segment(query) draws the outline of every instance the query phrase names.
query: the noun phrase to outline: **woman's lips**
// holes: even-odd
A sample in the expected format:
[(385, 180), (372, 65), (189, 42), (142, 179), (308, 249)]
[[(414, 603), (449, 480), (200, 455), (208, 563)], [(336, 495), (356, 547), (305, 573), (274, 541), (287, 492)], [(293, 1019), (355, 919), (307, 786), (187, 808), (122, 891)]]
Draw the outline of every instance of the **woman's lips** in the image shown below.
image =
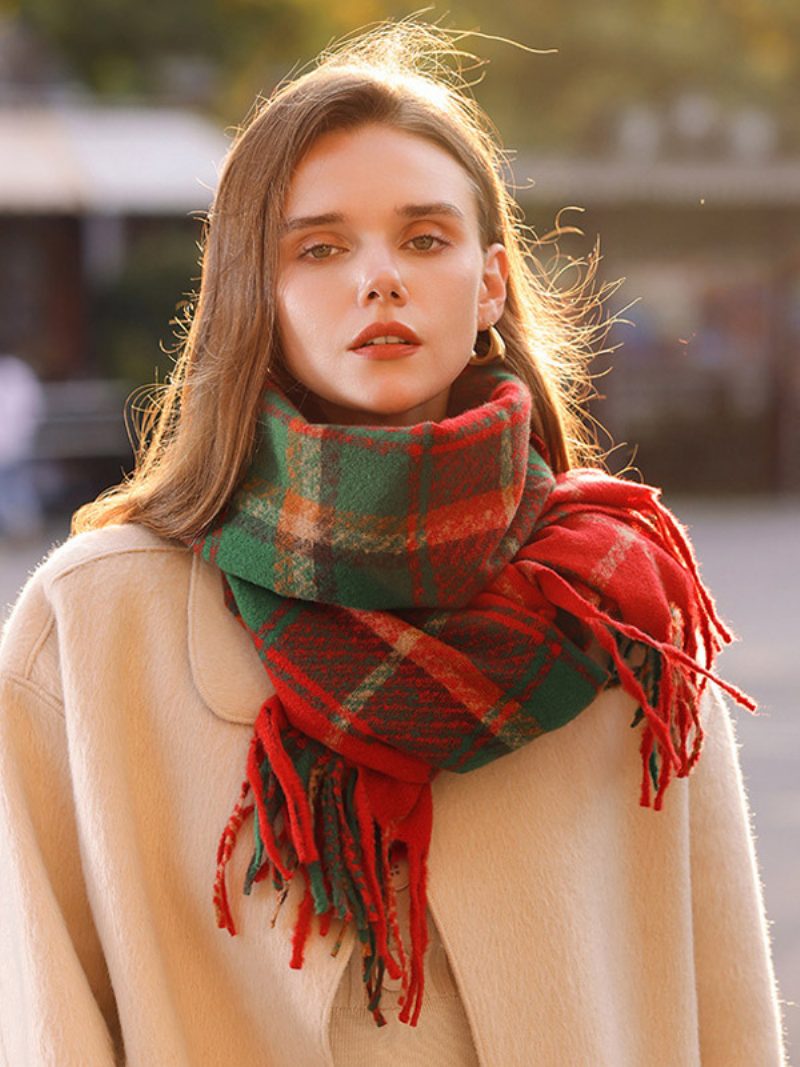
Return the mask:
[(420, 345), (411, 343), (390, 343), (386, 344), (368, 345), (349, 350), (365, 358), (379, 360), (388, 360), (400, 358), (410, 355), (419, 350)]

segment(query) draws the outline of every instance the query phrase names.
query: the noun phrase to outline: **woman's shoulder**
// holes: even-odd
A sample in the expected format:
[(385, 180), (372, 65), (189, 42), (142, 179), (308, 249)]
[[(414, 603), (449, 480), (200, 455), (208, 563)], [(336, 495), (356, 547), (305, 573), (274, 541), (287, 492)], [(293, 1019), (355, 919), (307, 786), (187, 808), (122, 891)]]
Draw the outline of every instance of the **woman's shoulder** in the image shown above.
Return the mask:
[(35, 654), (47, 634), (52, 632), (59, 613), (70, 612), (78, 597), (82, 603), (112, 599), (127, 602), (152, 597), (154, 589), (160, 589), (166, 594), (175, 581), (183, 581), (189, 571), (192, 553), (183, 543), (163, 538), (139, 524), (120, 524), (76, 534), (52, 548), (29, 576), (3, 627), (0, 643), (0, 670), (10, 662), (17, 664)]
[(164, 538), (148, 528), (135, 523), (124, 523), (87, 531), (71, 536), (61, 543), (54, 546), (42, 561), (33, 576), (48, 586), (76, 569), (116, 560), (124, 564), (130, 563), (132, 558), (145, 560), (147, 556), (154, 554), (172, 554), (178, 557), (188, 557), (188, 547), (177, 541)]
[(190, 549), (180, 542), (164, 538), (144, 526), (129, 523), (109, 526), (76, 534), (53, 547), (30, 575), (20, 595), (20, 601), (37, 594), (51, 600), (56, 587), (65, 585), (70, 578), (72, 587), (89, 581), (99, 571), (108, 589), (119, 584), (129, 585), (133, 582), (146, 582), (154, 557), (165, 557), (179, 567), (187, 566), (191, 557)]

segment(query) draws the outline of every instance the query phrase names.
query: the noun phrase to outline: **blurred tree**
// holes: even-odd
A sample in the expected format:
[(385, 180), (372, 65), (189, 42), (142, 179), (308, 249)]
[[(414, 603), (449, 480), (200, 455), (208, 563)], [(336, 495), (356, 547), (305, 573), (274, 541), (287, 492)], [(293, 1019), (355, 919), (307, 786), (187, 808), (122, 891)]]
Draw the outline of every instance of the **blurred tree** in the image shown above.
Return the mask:
[(626, 106), (639, 102), (667, 108), (683, 92), (705, 93), (727, 106), (760, 104), (778, 117), (788, 143), (800, 148), (800, 118), (796, 106), (800, 82), (800, 6), (793, 0), (725, 0), (710, 6), (687, 0), (608, 0), (603, 4), (589, 5), (576, 0), (545, 0), (528, 9), (505, 0), (492, 3), (491, 32), (540, 47), (557, 47), (559, 55), (536, 58), (487, 42), (485, 54), (497, 57), (503, 76), (492, 75), (482, 97), (490, 111), (507, 115), (507, 127), (516, 143), (557, 146), (566, 141), (577, 147), (607, 144), (609, 125)]
[[(719, 0), (714, 5), (685, 0), (611, 0), (591, 5), (579, 0), (540, 0), (525, 6), (514, 0), (454, 0), (444, 12), (432, 7), (422, 17), (452, 26), (510, 38), (533, 48), (558, 50), (558, 54), (535, 56), (496, 41), (464, 41), (491, 62), (491, 76), (475, 90), (511, 143), (533, 148), (572, 147), (582, 150), (607, 143), (610, 127), (623, 105), (639, 102), (666, 107), (681, 91), (706, 92), (730, 107), (746, 104), (764, 107), (779, 119), (785, 148), (800, 149), (800, 4), (795, 0)], [(78, 5), (65, 5), (59, 0), (0, 0), (0, 11), (17, 11), (61, 50), (77, 74), (100, 94), (162, 94), (178, 59), (206, 62), (219, 72), (219, 81), (209, 85), (208, 104), (222, 122), (239, 121), (257, 92), (268, 92), (274, 83), (338, 35), (383, 17), (401, 17), (418, 8), (418, 4), (380, 0), (341, 0), (333, 6), (324, 0), (170, 0), (147, 6), (126, 0), (84, 0)]]
[(87, 357), (98, 375), (119, 378), (135, 384), (154, 381), (164, 381), (172, 369), (174, 349), (180, 332), (174, 320), (183, 320), (182, 308), (199, 280), (198, 251), (196, 243), (200, 235), (199, 224), (193, 220), (154, 219), (140, 222), (132, 228), (124, 270), (109, 283), (96, 286), (91, 294), (92, 345)]

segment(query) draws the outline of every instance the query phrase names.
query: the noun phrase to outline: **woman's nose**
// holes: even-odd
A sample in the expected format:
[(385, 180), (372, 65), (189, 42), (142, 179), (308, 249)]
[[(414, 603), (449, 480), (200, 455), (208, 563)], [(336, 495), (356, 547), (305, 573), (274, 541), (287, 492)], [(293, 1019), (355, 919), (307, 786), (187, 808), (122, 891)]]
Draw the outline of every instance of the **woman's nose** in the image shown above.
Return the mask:
[(365, 272), (359, 291), (359, 302), (363, 305), (386, 302), (401, 306), (407, 302), (408, 294), (396, 264), (389, 257), (381, 257), (381, 261), (370, 265)]

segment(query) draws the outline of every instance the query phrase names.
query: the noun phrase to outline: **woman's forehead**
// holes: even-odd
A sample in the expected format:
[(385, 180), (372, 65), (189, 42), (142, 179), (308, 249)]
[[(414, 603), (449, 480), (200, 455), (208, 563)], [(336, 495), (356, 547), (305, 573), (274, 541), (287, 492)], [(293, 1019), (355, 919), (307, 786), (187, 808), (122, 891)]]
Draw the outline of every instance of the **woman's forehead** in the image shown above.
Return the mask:
[(298, 220), (318, 220), (321, 225), (328, 216), (331, 224), (374, 213), (412, 217), (439, 213), (457, 220), (478, 222), (474, 185), (462, 165), (443, 148), (424, 137), (385, 125), (370, 125), (351, 130), (337, 130), (322, 135), (298, 164), (290, 183), (284, 210), (285, 229), (298, 229)]

